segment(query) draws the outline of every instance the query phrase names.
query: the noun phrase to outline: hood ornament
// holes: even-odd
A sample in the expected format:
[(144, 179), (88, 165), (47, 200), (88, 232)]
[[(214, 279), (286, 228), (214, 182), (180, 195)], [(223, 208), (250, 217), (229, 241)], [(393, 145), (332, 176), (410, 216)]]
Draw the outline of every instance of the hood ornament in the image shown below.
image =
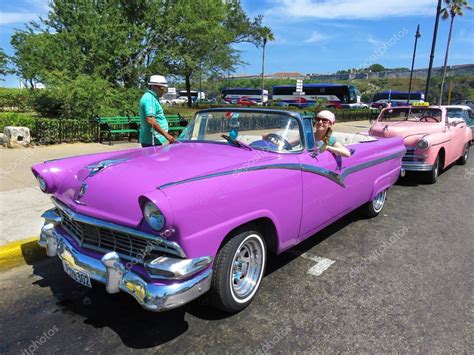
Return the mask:
[(88, 186), (86, 183), (83, 183), (81, 186), (80, 191), (79, 189), (78, 199), (80, 199), (84, 195), (87, 190)]
[(75, 198), (74, 202), (81, 205), (85, 205), (87, 204), (79, 200), (84, 196), (84, 195), (86, 192), (88, 187), (87, 183), (83, 182), (81, 186), (76, 199)]
[(130, 159), (128, 158), (122, 158), (120, 159), (109, 159), (105, 160), (86, 166), (86, 168), (90, 170), (88, 177), (92, 177), (93, 176), (102, 170), (108, 167), (125, 162), (126, 161)]

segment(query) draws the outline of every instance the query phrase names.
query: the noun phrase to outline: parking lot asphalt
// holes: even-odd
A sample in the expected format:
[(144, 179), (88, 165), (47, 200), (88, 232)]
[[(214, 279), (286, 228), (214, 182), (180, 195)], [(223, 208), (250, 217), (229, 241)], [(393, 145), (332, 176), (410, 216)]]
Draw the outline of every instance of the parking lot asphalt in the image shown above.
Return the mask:
[[(453, 166), (443, 173), (435, 185), (423, 185), (411, 173), (389, 190), (387, 203), (381, 215), (374, 219), (363, 219), (356, 210), (283, 255), (271, 257), (259, 293), (248, 308), (235, 315), (223, 314), (209, 307), (206, 296), (182, 308), (162, 313), (153, 313), (142, 310), (132, 298), (124, 294), (108, 295), (102, 285), (95, 284), (93, 290), (80, 286), (66, 275), (58, 259), (27, 259), (28, 264), (0, 274), (0, 321), (1, 327), (0, 352), (76, 353), (80, 352), (105, 353), (126, 353), (130, 352), (159, 353), (207, 352), (211, 353), (288, 352), (304, 351), (321, 352), (474, 353), (473, 309), (474, 305), (473, 249), (474, 211), (474, 158), (465, 166)], [(323, 260), (326, 266), (315, 271)]]

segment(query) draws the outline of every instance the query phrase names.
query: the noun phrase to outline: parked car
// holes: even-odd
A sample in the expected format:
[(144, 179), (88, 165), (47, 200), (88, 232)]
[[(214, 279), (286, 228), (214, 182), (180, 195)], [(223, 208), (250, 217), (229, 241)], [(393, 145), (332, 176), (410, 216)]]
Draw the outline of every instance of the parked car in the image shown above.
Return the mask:
[(171, 100), (163, 98), (160, 98), (159, 101), (161, 105), (170, 105), (172, 104)]
[(188, 98), (185, 96), (181, 96), (171, 100), (171, 104), (173, 105), (180, 106), (184, 105), (188, 103)]
[(160, 311), (178, 307), (208, 292), (214, 305), (228, 312), (236, 312), (247, 306), (255, 296), (265, 271), (268, 252), (281, 253), (306, 239), (351, 211), (361, 206), (366, 215), (374, 217), (382, 211), (388, 190), (399, 177), (405, 147), (401, 138), (378, 139), (366, 135), (334, 133), (339, 140), (350, 143), (351, 157), (342, 158), (316, 147), (313, 134), (312, 117), (279, 110), (236, 108), (218, 108), (199, 111), (174, 144), (161, 147), (142, 148), (73, 157), (45, 162), (33, 166), (32, 170), (43, 192), (50, 194), (55, 207), (42, 215), (45, 220), (39, 242), (51, 257), (58, 256), (62, 262), (65, 272), (77, 282), (88, 287), (104, 284), (108, 293), (122, 291), (131, 295), (147, 310)]
[(287, 102), (281, 101), (272, 101), (271, 104), (271, 106), (284, 107), (289, 107), (289, 104)]
[(376, 108), (380, 110), (387, 107), (389, 102), (388, 100), (382, 99), (375, 102), (372, 102), (371, 105), (372, 108)]
[(346, 109), (369, 109), (370, 107), (369, 105), (362, 102), (359, 102), (357, 103), (341, 104), (341, 108)]
[(474, 100), (461, 100), (457, 102), (456, 101), (456, 105), (464, 105), (468, 106), (472, 109), (474, 110)]
[(239, 98), (236, 103), (239, 105), (248, 106), (254, 106), (258, 104), (257, 101), (251, 99), (247, 97), (243, 96), (244, 97)]
[[(474, 136), (474, 116), (473, 111), (471, 107), (466, 105), (446, 105), (448, 106), (443, 106), (446, 108), (447, 112), (448, 120), (458, 120), (462, 119), (471, 129), (472, 130)], [(474, 142), (474, 138), (473, 136), (473, 141), (470, 142)]]
[(441, 170), (456, 162), (463, 165), (468, 161), (470, 145), (472, 138), (472, 131), (463, 120), (449, 121), (446, 107), (432, 106), (408, 106), (404, 107), (387, 108), (382, 111), (370, 129), (369, 134), (380, 137), (403, 137), (407, 151), (403, 159), (402, 168), (407, 171), (415, 171), (424, 173), (426, 182), (435, 183)]

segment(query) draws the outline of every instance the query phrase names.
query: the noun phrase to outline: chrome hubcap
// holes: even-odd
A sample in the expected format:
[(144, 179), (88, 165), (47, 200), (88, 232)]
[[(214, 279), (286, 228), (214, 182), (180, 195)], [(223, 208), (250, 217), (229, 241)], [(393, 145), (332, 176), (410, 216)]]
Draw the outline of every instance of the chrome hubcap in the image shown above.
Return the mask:
[(263, 267), (263, 252), (261, 244), (256, 238), (248, 238), (240, 247), (234, 255), (231, 280), (232, 282), (232, 289), (237, 298), (245, 298), (252, 293), (259, 282)]
[(375, 198), (373, 202), (374, 208), (375, 211), (378, 212), (383, 208), (386, 196), (386, 190), (381, 192), (380, 192)]

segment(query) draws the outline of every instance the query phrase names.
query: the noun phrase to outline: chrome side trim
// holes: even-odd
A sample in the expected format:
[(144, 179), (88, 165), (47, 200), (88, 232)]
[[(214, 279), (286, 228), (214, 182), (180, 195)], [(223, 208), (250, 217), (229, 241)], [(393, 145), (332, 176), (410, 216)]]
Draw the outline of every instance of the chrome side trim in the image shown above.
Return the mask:
[(385, 162), (394, 159), (400, 158), (404, 155), (405, 151), (405, 150), (401, 152), (400, 152), (384, 157), (380, 158), (361, 164), (351, 167), (350, 167), (343, 171), (340, 177), (341, 182), (345, 182), (344, 181), (349, 175), (354, 173), (368, 168)]
[(162, 190), (169, 187), (186, 183), (191, 182), (222, 176), (234, 174), (239, 174), (244, 172), (253, 171), (272, 169), (300, 170), (303, 167), (299, 164), (273, 164), (271, 165), (265, 165), (239, 169), (235, 169), (230, 171), (226, 171), (199, 176), (178, 181), (164, 184), (156, 188)]
[(345, 187), (344, 182), (345, 178), (351, 174), (370, 167), (393, 159), (400, 158), (404, 155), (405, 151), (406, 150), (384, 157), (348, 168), (341, 174), (338, 174), (332, 171), (319, 167), (306, 164), (275, 164), (258, 166), (246, 168), (241, 170), (237, 169), (230, 171), (226, 171), (199, 176), (182, 180), (161, 185), (156, 188), (162, 190), (174, 186), (196, 181), (222, 176), (260, 170), (275, 169), (298, 170), (319, 175), (324, 177), (338, 184), (343, 187)]
[(341, 180), (341, 175), (338, 174), (329, 170), (323, 168), (305, 164), (301, 165), (301, 171), (319, 175), (327, 178), (343, 187), (345, 187), (342, 181)]
[(159, 236), (147, 233), (137, 230), (119, 225), (109, 222), (84, 215), (75, 212), (63, 204), (53, 197), (52, 196), (52, 201), (54, 205), (64, 213), (71, 219), (76, 221), (94, 226), (101, 228), (109, 229), (114, 231), (128, 234), (148, 240), (155, 243), (159, 243), (164, 245), (170, 248), (175, 250), (180, 257), (185, 258), (187, 257), (183, 249), (176, 242), (168, 241)]

